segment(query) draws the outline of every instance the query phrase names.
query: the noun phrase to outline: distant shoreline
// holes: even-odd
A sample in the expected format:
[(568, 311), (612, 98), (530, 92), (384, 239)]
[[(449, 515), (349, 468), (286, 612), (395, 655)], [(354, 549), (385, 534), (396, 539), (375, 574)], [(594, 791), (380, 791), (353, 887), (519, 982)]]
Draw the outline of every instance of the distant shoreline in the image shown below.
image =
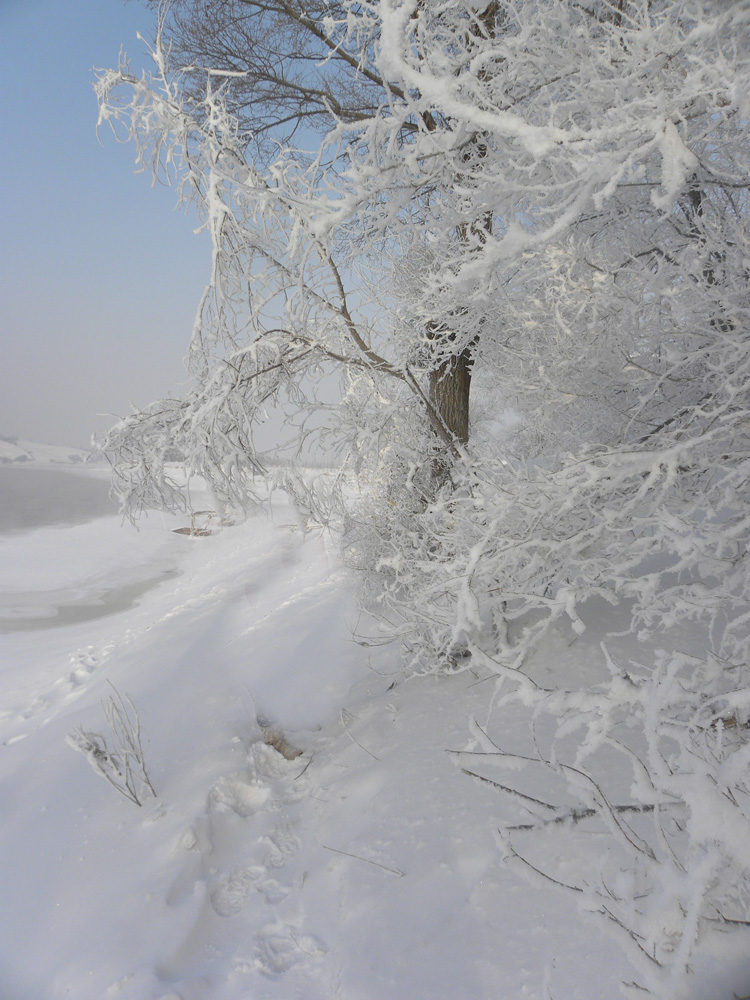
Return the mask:
[(0, 437), (0, 468), (11, 466), (48, 465), (77, 467), (83, 465), (90, 464), (92, 454), (89, 450), (63, 445), (52, 445), (15, 438)]

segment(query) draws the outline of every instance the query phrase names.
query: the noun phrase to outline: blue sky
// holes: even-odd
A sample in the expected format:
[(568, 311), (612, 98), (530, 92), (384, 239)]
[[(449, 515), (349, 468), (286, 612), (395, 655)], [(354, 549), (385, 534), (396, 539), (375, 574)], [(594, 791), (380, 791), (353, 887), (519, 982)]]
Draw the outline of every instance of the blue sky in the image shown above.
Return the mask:
[(134, 173), (135, 147), (118, 144), (110, 133), (96, 134), (97, 104), (92, 90), (93, 68), (115, 66), (122, 45), (136, 66), (144, 47), (135, 34), (152, 35), (153, 15), (137, 0), (0, 0), (0, 70), (3, 82), (0, 95), (0, 434), (47, 442), (86, 446), (93, 432), (105, 429), (118, 416), (161, 396), (179, 384), (195, 311), (211, 265), (208, 238), (193, 235), (198, 220), (177, 209), (175, 191), (152, 186), (148, 175)]

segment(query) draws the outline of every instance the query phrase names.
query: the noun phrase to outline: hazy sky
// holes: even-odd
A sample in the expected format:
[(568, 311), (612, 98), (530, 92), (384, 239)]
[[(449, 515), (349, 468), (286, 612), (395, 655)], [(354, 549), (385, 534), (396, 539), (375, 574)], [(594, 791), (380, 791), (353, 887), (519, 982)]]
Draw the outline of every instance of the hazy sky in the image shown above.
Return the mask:
[(135, 33), (151, 36), (154, 16), (137, 0), (0, 0), (0, 386), (0, 434), (53, 443), (87, 446), (92, 433), (109, 427), (114, 418), (165, 394), (184, 377), (183, 363), (197, 303), (209, 272), (210, 248), (207, 238), (192, 235), (198, 219), (175, 209), (175, 191), (151, 187), (149, 175), (134, 173), (135, 147), (118, 144), (108, 131), (96, 138), (97, 103), (92, 89), (93, 67), (115, 66), (122, 45), (136, 64), (143, 48)]

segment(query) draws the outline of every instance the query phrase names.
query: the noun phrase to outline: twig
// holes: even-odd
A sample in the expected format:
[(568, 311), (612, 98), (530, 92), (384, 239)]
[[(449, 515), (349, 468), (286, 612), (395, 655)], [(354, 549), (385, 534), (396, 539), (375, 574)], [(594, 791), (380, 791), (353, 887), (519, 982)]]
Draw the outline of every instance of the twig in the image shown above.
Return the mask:
[(553, 811), (557, 811), (560, 807), (556, 806), (533, 797), (478, 774), (465, 768), (461, 768), (463, 774), (474, 777), (503, 791), (516, 796), (524, 800)]
[(360, 856), (355, 854), (338, 849), (330, 847), (326, 845), (322, 845), (324, 849), (342, 855), (373, 865), (382, 869), (399, 877), (405, 877), (405, 874), (402, 870), (391, 868), (380, 863)]
[(354, 744), (355, 744), (361, 749), (375, 760), (380, 762), (380, 758), (378, 757), (362, 745), (352, 734), (347, 725), (345, 718), (345, 714), (347, 714), (343, 708), (340, 711), (340, 716), (342, 724), (345, 730)]
[(306, 771), (312, 763), (313, 757), (311, 756), (307, 762), (304, 768), (297, 774), (293, 780), (298, 780)]
[[(569, 821), (576, 823), (583, 819), (601, 815), (600, 810), (590, 807), (582, 809), (572, 809), (559, 816), (541, 820), (534, 824), (520, 824), (506, 827), (507, 830), (518, 831), (534, 830), (547, 825), (559, 824)], [(611, 810), (616, 813), (624, 813), (628, 812), (643, 813), (654, 812), (655, 806), (651, 804), (642, 805), (626, 804), (624, 805), (610, 805)]]
[[(594, 788), (596, 793), (593, 797), (598, 807), (595, 811), (599, 813), (605, 820), (609, 818), (612, 831), (620, 834), (633, 848), (655, 861), (656, 857), (648, 844), (626, 825), (617, 819), (617, 809), (611, 804), (602, 790), (594, 779), (587, 773), (571, 765), (562, 763), (554, 764), (540, 756), (534, 758), (519, 754), (507, 753), (500, 751), (500, 755), (519, 761), (527, 761), (541, 764), (551, 770), (575, 774), (585, 781)], [(497, 786), (515, 794), (521, 794), (503, 786)], [(481, 779), (493, 784), (498, 784), (488, 779)], [(628, 811), (628, 807), (624, 807), (620, 812)]]
[[(606, 821), (607, 816), (612, 821), (613, 832), (618, 831), (632, 847), (656, 862), (656, 857), (650, 845), (640, 837), (627, 825), (618, 821), (615, 810), (598, 784), (589, 774), (568, 764), (559, 764), (560, 769), (578, 775), (590, 784), (595, 790), (594, 800), (598, 797), (598, 810)], [(550, 767), (554, 766), (549, 762), (545, 762)]]
[(498, 830), (498, 832), (503, 839), (503, 842), (512, 856), (521, 862), (531, 870), (544, 879), (560, 887), (577, 892), (584, 892), (580, 886), (571, 885), (554, 878), (532, 864), (525, 858), (519, 854), (513, 847), (503, 836), (502, 832)]
[(721, 911), (717, 911), (718, 915), (722, 922), (728, 924), (746, 926), (750, 926), (750, 921), (746, 920), (731, 918), (726, 917)]
[(497, 680), (497, 675), (493, 673), (483, 678), (480, 678), (468, 685), (468, 689), (471, 689), (477, 686), (485, 683), (490, 680)]
[(661, 969), (662, 964), (655, 956), (650, 954), (644, 947), (640, 940), (638, 935), (619, 918), (603, 903), (601, 911), (628, 935), (632, 939), (636, 946), (646, 958)]
[(474, 719), (473, 721), (475, 726), (483, 736), (491, 745), (495, 747), (498, 752), (503, 755), (506, 755), (506, 752), (491, 738), (489, 736), (485, 729)]
[[(602, 808), (587, 807), (587, 808), (569, 810), (558, 816), (540, 820), (534, 824), (521, 824), (505, 827), (509, 830), (532, 830), (543, 826), (562, 823), (568, 821), (577, 822), (583, 819), (602, 814)], [(462, 772), (518, 797), (526, 799), (553, 811), (558, 811), (562, 808), (524, 794), (517, 790), (462, 767)], [(551, 766), (548, 761), (503, 752), (452, 750), (446, 750), (450, 754), (493, 757), (508, 756), (521, 760)], [(657, 808), (655, 804), (613, 804), (606, 801), (606, 810), (614, 814), (631, 813), (651, 813)], [(558, 765), (563, 768), (573, 770), (587, 778), (593, 783), (593, 779), (569, 765)], [(679, 801), (660, 804), (660, 808), (670, 805), (680, 805)]]

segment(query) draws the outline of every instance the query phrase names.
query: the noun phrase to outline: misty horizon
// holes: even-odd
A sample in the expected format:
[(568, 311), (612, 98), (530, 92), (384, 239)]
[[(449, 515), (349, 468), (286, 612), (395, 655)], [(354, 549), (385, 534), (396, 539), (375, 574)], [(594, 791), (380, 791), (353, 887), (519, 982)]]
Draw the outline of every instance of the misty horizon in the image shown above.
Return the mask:
[[(178, 390), (186, 375), (183, 363), (199, 299), (211, 268), (208, 240), (194, 235), (198, 217), (176, 210), (176, 193), (135, 172), (134, 150), (117, 142), (109, 129), (96, 130), (98, 111), (93, 85), (96, 67), (115, 67), (122, 46), (136, 72), (148, 62), (148, 53), (137, 32), (148, 38), (153, 30), (153, 13), (140, 3), (101, 4), (88, 0), (72, 6), (41, 0), (32, 4), (11, 0), (0, 7), (0, 65), (14, 86), (0, 93), (0, 111), (4, 124), (0, 179), (0, 204), (4, 224), (0, 240), (0, 339), (3, 361), (0, 370), (0, 434), (36, 442), (90, 448), (92, 434), (101, 433), (132, 410)], [(27, 56), (33, 38), (34, 59)]]

